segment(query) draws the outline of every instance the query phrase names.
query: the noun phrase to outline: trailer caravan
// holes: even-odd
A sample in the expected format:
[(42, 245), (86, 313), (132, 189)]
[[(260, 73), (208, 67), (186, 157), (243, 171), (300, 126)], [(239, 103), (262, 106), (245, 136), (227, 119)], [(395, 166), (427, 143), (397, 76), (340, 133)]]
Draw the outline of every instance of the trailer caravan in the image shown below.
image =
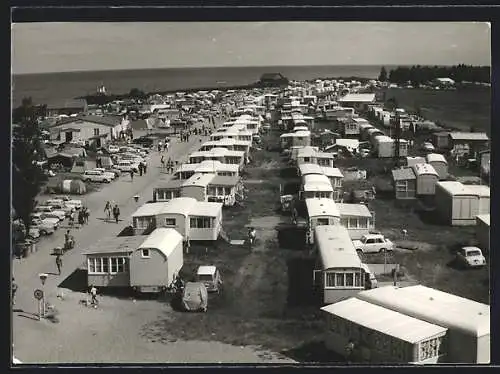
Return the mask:
[(340, 224), (340, 213), (335, 203), (332, 199), (324, 198), (307, 198), (305, 200), (307, 215), (307, 220), (306, 243), (309, 244), (314, 244), (314, 228), (321, 225), (336, 225)]
[(323, 295), (323, 304), (330, 304), (355, 295), (365, 288), (365, 269), (357, 253), (347, 230), (347, 229), (340, 225), (316, 226), (314, 233), (314, 248), (317, 255), (317, 260), (315, 268), (313, 272), (313, 284)]
[(183, 265), (183, 237), (176, 230), (169, 228), (158, 228), (153, 231), (141, 245), (130, 254), (130, 286), (137, 291), (144, 293), (157, 293), (166, 290), (169, 285), (173, 282), (176, 276), (180, 271)]

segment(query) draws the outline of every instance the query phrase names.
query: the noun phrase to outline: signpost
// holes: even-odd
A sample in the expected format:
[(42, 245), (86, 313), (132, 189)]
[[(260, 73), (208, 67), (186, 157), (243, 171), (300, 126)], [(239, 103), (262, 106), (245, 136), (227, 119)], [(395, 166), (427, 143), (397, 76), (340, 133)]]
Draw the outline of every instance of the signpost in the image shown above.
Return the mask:
[(43, 291), (39, 289), (36, 289), (34, 292), (34, 296), (35, 298), (38, 302), (38, 314), (39, 320), (42, 318), (43, 314), (43, 307), (42, 302), (43, 304), (44, 295)]

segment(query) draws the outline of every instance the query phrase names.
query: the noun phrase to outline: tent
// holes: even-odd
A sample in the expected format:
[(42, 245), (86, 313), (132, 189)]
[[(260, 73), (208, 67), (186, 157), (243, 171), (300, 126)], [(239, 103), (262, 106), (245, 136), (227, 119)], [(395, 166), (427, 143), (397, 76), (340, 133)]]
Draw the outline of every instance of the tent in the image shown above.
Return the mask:
[(74, 164), (71, 170), (72, 173), (84, 173), (85, 170), (92, 169), (94, 166), (95, 168), (95, 163), (92, 163), (83, 159), (76, 159)]
[(72, 154), (62, 153), (58, 153), (48, 158), (48, 163), (49, 169), (52, 165), (56, 164), (60, 164), (67, 168), (72, 168), (74, 163), (74, 157)]
[(66, 180), (63, 180), (59, 183), (58, 188), (60, 192), (60, 193), (64, 193), (75, 194), (81, 195), (86, 193), (86, 186), (84, 182), (80, 180), (76, 179), (70, 179)]
[(195, 282), (186, 283), (182, 297), (182, 304), (185, 310), (190, 311), (199, 311), (201, 310), (206, 311), (208, 302), (208, 293), (206, 288), (203, 283)]

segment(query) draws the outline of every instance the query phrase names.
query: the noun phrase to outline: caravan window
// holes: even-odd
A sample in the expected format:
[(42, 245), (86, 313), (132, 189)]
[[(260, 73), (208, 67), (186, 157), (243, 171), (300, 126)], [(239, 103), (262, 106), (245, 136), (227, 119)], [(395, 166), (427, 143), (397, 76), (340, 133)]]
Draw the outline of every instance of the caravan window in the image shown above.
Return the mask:
[(149, 258), (150, 256), (150, 254), (149, 249), (143, 249), (141, 255), (142, 258)]
[(165, 226), (176, 226), (176, 222), (175, 218), (166, 218), (165, 221)]
[(329, 225), (329, 219), (327, 218), (318, 218), (317, 221), (317, 225)]
[(127, 271), (126, 263), (127, 259), (123, 257), (113, 257), (109, 259), (110, 261), (110, 272), (111, 274), (122, 273)]
[(211, 224), (212, 218), (210, 217), (192, 217), (190, 220), (190, 227), (193, 228), (211, 228), (212, 225)]

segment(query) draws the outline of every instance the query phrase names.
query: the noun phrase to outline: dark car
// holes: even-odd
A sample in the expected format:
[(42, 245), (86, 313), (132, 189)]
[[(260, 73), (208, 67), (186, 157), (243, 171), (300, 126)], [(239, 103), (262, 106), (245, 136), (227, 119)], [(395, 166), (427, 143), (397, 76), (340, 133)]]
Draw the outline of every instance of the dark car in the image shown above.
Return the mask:
[(137, 144), (139, 144), (145, 147), (150, 148), (153, 146), (153, 139), (152, 139), (148, 137), (140, 137), (132, 140), (132, 143)]

